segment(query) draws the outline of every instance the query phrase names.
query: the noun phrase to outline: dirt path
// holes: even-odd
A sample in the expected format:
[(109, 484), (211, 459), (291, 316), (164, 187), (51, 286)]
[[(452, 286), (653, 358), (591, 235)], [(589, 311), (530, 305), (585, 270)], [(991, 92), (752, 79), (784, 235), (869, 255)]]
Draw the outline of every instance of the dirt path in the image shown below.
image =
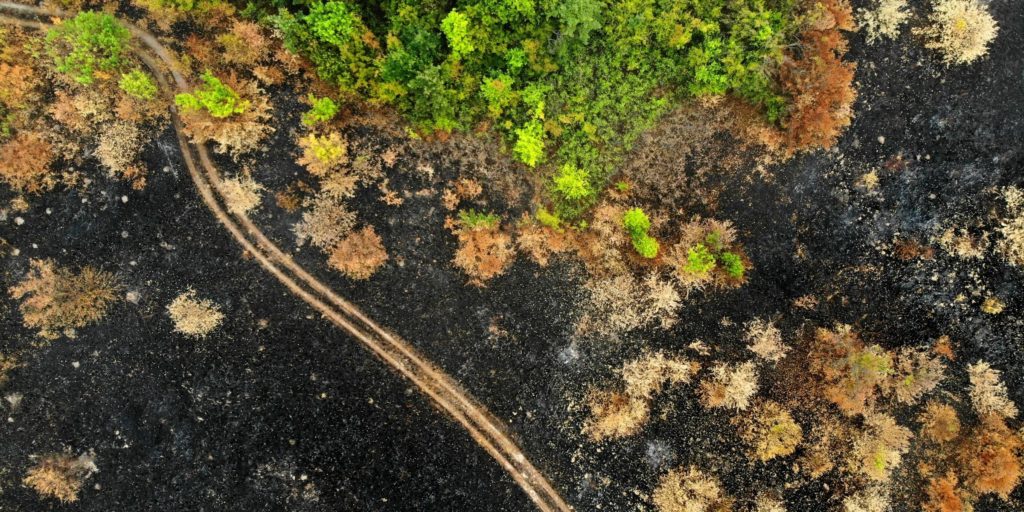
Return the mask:
[[(182, 132), (180, 119), (172, 105), (171, 116), (183, 157), (191, 177), (205, 204), (236, 241), (291, 292), (322, 313), (325, 318), (345, 330), (398, 372), (413, 383), (438, 406), (466, 429), (472, 438), (501, 465), (542, 511), (568, 511), (572, 510), (542, 474), (529, 461), (507, 432), (503, 424), (450, 377), (423, 357), (409, 344), (371, 320), (356, 307), (307, 272), (288, 255), (267, 238), (246, 215), (229, 214), (223, 204), (220, 175), (212, 163), (205, 145), (191, 145)], [(145, 47), (135, 52), (154, 75), (164, 92), (185, 92), (190, 90), (173, 56), (151, 33), (126, 22), (122, 22)], [(0, 14), (0, 22), (45, 30), (51, 24), (47, 18), (66, 18), (66, 13), (0, 1), (0, 11), (7, 11), (11, 16)], [(168, 76), (174, 85), (172, 89)]]

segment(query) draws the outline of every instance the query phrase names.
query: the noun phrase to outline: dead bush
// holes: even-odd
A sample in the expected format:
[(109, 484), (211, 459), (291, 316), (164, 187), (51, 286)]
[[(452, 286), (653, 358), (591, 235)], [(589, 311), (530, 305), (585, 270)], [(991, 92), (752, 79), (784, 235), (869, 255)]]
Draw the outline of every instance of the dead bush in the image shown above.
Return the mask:
[(620, 371), (624, 384), (624, 390), (597, 390), (590, 393), (587, 400), (591, 414), (582, 431), (594, 442), (634, 435), (645, 425), (649, 417), (652, 399), (666, 387), (688, 383), (700, 368), (698, 364), (679, 357), (668, 357), (660, 352), (643, 356), (624, 365)]
[(105, 316), (110, 304), (114, 302), (118, 286), (113, 275), (87, 266), (77, 273), (57, 265), (51, 260), (30, 260), (30, 272), (20, 283), (10, 288), (11, 298), (22, 299), (20, 309), (25, 327), (40, 329), (38, 334), (48, 338), (54, 338), (62, 331), (70, 334), (76, 329), (97, 321)]
[(755, 319), (747, 324), (744, 338), (747, 343), (747, 348), (761, 358), (767, 361), (775, 363), (784, 358), (790, 349), (790, 348), (783, 343), (781, 332), (771, 321), (762, 319)]
[(133, 188), (140, 189), (145, 186), (145, 177), (144, 168), (138, 163), (138, 153), (143, 141), (142, 135), (137, 125), (133, 123), (121, 122), (114, 122), (103, 126), (98, 139), (98, 143), (94, 154), (111, 176), (116, 176), (131, 181)]
[(516, 233), (515, 241), (518, 248), (532, 260), (542, 267), (547, 266), (554, 255), (566, 253), (573, 249), (571, 237), (569, 233), (530, 223), (532, 224), (521, 224)]
[(1006, 187), (1003, 195), (1007, 208), (1007, 213), (998, 229), (1003, 238), (998, 242), (997, 249), (1008, 262), (1012, 265), (1024, 267), (1024, 191), (1016, 187)]
[(31, 66), (16, 64), (12, 65), (2, 61), (0, 65), (0, 103), (6, 106), (11, 110), (18, 110), (28, 107), (38, 99), (37, 89), (41, 82), (40, 78)]
[(1007, 418), (1015, 418), (1018, 413), (1018, 408), (1009, 397), (1007, 389), (1001, 378), (1001, 372), (991, 367), (987, 362), (980, 361), (968, 367), (971, 386), (969, 394), (975, 409), (980, 415), (997, 415)]
[(174, 299), (166, 308), (174, 324), (174, 330), (189, 337), (196, 338), (204, 338), (221, 324), (225, 315), (220, 311), (220, 307), (210, 300), (197, 298), (195, 290), (189, 289)]
[(263, 186), (255, 181), (250, 175), (246, 174), (233, 178), (229, 178), (225, 179), (220, 183), (219, 190), (224, 199), (225, 204), (228, 210), (238, 215), (245, 215), (259, 206), (261, 202), (261, 193), (265, 190)]
[(75, 502), (84, 483), (92, 474), (98, 471), (94, 458), (90, 453), (74, 457), (69, 454), (52, 454), (41, 458), (37, 464), (29, 469), (23, 483), (33, 489), (42, 496), (53, 497), (64, 503)]
[(947, 404), (932, 401), (927, 404), (918, 418), (921, 428), (921, 433), (924, 438), (939, 443), (945, 443), (954, 440), (960, 434), (961, 424), (955, 409)]
[(983, 418), (980, 425), (967, 434), (960, 456), (960, 463), (965, 473), (963, 479), (966, 485), (978, 494), (995, 493), (1005, 500), (1019, 483), (1021, 478), (1021, 466), (1019, 455), (1022, 445), (1021, 437), (1006, 425), (1004, 419), (996, 415), (988, 415)]
[(659, 512), (703, 512), (724, 511), (732, 509), (732, 500), (725, 496), (721, 485), (716, 478), (708, 476), (694, 466), (673, 469), (661, 477), (652, 497), (652, 501)]
[(994, 19), (985, 7), (978, 0), (935, 0), (932, 6), (932, 11), (929, 15), (930, 26), (915, 31), (929, 39), (925, 47), (941, 51), (945, 65), (960, 64), (969, 64), (988, 53), (988, 46), (997, 35), (998, 27)]
[(848, 2), (842, 0), (830, 0), (813, 4), (815, 8), (809, 15), (811, 22), (801, 35), (800, 53), (789, 52), (780, 71), (780, 81), (783, 89), (791, 98), (785, 122), (786, 142), (791, 151), (831, 147), (845, 127), (849, 125), (853, 114), (852, 107), (856, 94), (853, 83), (855, 65), (842, 61), (847, 49), (845, 38), (840, 31), (853, 30), (852, 15)]
[(898, 424), (894, 418), (885, 414), (874, 412), (869, 412), (864, 415), (864, 427), (855, 440), (850, 456), (849, 467), (852, 472), (862, 474), (877, 482), (888, 482), (893, 470), (901, 464), (903, 455), (909, 450), (911, 440), (913, 436), (910, 430)]
[(497, 225), (492, 227), (482, 226), (471, 228), (464, 227), (457, 230), (458, 247), (454, 256), (453, 263), (470, 277), (470, 283), (481, 287), (489, 280), (505, 272), (514, 260), (515, 254), (511, 237)]
[(872, 44), (882, 38), (894, 39), (898, 37), (900, 31), (900, 27), (908, 21), (910, 14), (906, 0), (875, 0), (872, 4), (872, 9), (858, 9), (858, 16), (860, 20), (859, 26), (867, 33), (866, 41)]
[(364, 280), (369, 278), (389, 259), (381, 239), (375, 232), (371, 225), (345, 236), (331, 251), (328, 264), (332, 267), (353, 279)]
[(740, 411), (745, 410), (750, 406), (750, 402), (758, 390), (758, 376), (754, 364), (750, 362), (736, 364), (719, 364), (711, 369), (711, 376), (703, 381), (700, 386), (702, 403), (707, 407), (712, 408), (724, 407)]
[(52, 188), (56, 184), (56, 180), (48, 168), (55, 158), (51, 144), (38, 134), (26, 131), (21, 131), (12, 139), (0, 146), (0, 178), (15, 190), (20, 192), (37, 193), (44, 192)]
[(931, 354), (926, 349), (903, 348), (897, 355), (893, 373), (886, 386), (887, 393), (893, 395), (900, 403), (913, 405), (917, 403), (923, 396), (933, 390), (943, 379), (945, 375), (945, 365), (937, 354)]
[(824, 396), (839, 407), (844, 414), (851, 415), (862, 414), (875, 402), (877, 393), (886, 383), (893, 370), (892, 356), (878, 345), (865, 346), (848, 325), (841, 325), (832, 330), (818, 328), (809, 355), (809, 369), (820, 377)]
[(355, 213), (351, 211), (345, 203), (331, 197), (323, 196), (318, 196), (311, 201), (311, 207), (304, 213), (301, 221), (295, 225), (293, 229), (299, 245), (305, 244), (307, 240), (313, 245), (324, 250), (330, 250), (354, 228), (356, 218)]
[(792, 454), (803, 439), (803, 430), (793, 419), (790, 412), (777, 403), (770, 401), (765, 401), (755, 406), (748, 417), (740, 419), (734, 419), (734, 423), (739, 425), (739, 435), (747, 445), (753, 458), (765, 462), (774, 458)]

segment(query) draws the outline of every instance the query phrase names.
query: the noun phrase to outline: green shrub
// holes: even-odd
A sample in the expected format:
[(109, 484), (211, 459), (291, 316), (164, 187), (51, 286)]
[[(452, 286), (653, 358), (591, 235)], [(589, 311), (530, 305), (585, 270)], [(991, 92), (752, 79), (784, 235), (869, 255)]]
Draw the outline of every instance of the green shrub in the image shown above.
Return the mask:
[(731, 277), (735, 279), (743, 279), (746, 269), (742, 260), (737, 254), (730, 252), (724, 252), (720, 254), (719, 258), (726, 273)]
[(157, 94), (157, 86), (149, 74), (141, 70), (136, 69), (122, 75), (118, 85), (124, 91), (130, 96), (139, 99), (148, 101), (154, 99)]
[(686, 263), (684, 265), (684, 269), (689, 272), (695, 274), (706, 274), (712, 271), (716, 265), (716, 258), (707, 247), (703, 243), (699, 243), (688, 250)]
[(205, 71), (202, 76), (204, 85), (197, 88), (191, 93), (176, 94), (175, 102), (178, 106), (187, 111), (205, 110), (212, 116), (216, 118), (225, 118), (238, 114), (244, 113), (250, 105), (249, 101), (241, 99), (237, 93), (214, 76), (209, 71)]
[(46, 41), (48, 52), (53, 59), (57, 70), (68, 74), (77, 82), (84, 85), (91, 85), (94, 81), (96, 71), (110, 72), (116, 70), (122, 63), (122, 56), (128, 45), (131, 33), (109, 14), (86, 11), (51, 28), (46, 35)]
[(635, 207), (625, 212), (623, 216), (623, 226), (630, 235), (634, 249), (642, 256), (649, 259), (656, 257), (659, 249), (659, 245), (657, 241), (648, 234), (651, 226), (650, 220), (643, 210)]
[(542, 225), (557, 230), (561, 230), (561, 224), (562, 220), (556, 215), (550, 212), (545, 207), (539, 207), (536, 213), (536, 220)]
[(472, 208), (467, 210), (460, 210), (458, 214), (460, 222), (463, 227), (471, 229), (481, 228), (495, 228), (499, 223), (501, 218), (497, 214), (491, 213), (478, 212)]
[(338, 112), (339, 108), (332, 99), (328, 97), (316, 98), (313, 94), (309, 94), (308, 98), (311, 104), (311, 109), (302, 115), (302, 124), (312, 127), (319, 123), (325, 123), (331, 120)]
[(641, 236), (632, 238), (632, 243), (635, 250), (643, 257), (648, 259), (652, 259), (656, 257), (659, 251), (659, 244), (655, 238), (645, 234)]
[(623, 217), (623, 225), (633, 238), (641, 237), (648, 234), (651, 224), (649, 218), (643, 210), (639, 208), (632, 208), (625, 213)]

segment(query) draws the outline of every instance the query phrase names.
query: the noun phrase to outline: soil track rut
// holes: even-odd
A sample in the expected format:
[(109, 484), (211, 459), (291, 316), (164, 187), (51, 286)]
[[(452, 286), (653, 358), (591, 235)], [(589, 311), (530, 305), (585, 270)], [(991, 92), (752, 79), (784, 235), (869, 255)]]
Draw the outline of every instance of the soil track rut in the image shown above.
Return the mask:
[[(347, 332), (409, 381), (466, 430), (472, 438), (504, 468), (541, 511), (565, 511), (573, 510), (536, 467), (530, 462), (499, 420), (450, 377), (431, 363), (409, 344), (379, 325), (304, 269), (271, 241), (247, 216), (228, 212), (223, 205), (222, 182), (205, 146), (191, 144), (183, 134), (176, 108), (171, 104), (171, 118), (189, 174), (206, 206), (239, 244), (292, 293), (306, 302), (334, 324)], [(129, 23), (121, 21), (145, 47), (134, 51), (156, 78), (164, 92), (186, 92), (190, 89), (171, 53), (150, 33)], [(67, 13), (0, 1), (0, 22), (43, 30), (52, 25), (51, 18), (66, 18)]]

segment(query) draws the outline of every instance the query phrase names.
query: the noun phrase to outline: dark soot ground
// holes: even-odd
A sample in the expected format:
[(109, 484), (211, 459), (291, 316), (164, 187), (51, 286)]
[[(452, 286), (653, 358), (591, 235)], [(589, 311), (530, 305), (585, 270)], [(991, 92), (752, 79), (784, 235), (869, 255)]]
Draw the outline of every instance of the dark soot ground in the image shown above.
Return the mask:
[[(635, 332), (616, 343), (570, 342), (580, 292), (578, 267), (565, 261), (544, 269), (522, 260), (483, 290), (463, 285), (466, 279), (450, 264), (455, 240), (441, 227), (445, 213), (437, 198), (407, 197), (402, 207), (387, 207), (366, 193), (357, 199), (360, 221), (376, 226), (392, 259), (369, 283), (355, 284), (326, 269), (320, 252), (303, 247), (296, 259), (441, 365), (509, 425), (528, 454), (578, 510), (633, 510), (667, 467), (684, 462), (710, 468), (743, 500), (793, 479), (791, 459), (750, 467), (724, 414), (703, 412), (689, 387), (671, 391), (656, 403), (653, 423), (636, 437), (595, 447), (581, 438), (578, 399), (589, 384), (605, 384), (615, 368), (647, 347), (678, 351), (696, 339), (716, 347), (715, 360), (742, 359), (741, 324), (757, 316), (774, 317), (790, 339), (803, 327), (851, 323), (869, 339), (894, 347), (949, 335), (959, 344), (958, 361), (986, 359), (1002, 370), (1014, 401), (1024, 405), (1023, 273), (993, 255), (967, 263), (939, 250), (935, 261), (900, 261), (890, 254), (894, 239), (926, 240), (949, 226), (979, 219), (975, 229), (993, 229), (991, 210), (1001, 208), (997, 187), (1024, 183), (1024, 13), (1014, 0), (996, 0), (990, 7), (1002, 27), (987, 59), (970, 66), (946, 69), (905, 30), (900, 40), (867, 46), (859, 33), (850, 37), (860, 91), (854, 122), (833, 152), (804, 155), (771, 172), (770, 178), (726, 180), (717, 210), (696, 212), (734, 221), (755, 267), (743, 289), (689, 296), (677, 326), (667, 332)], [(139, 305), (121, 301), (101, 324), (83, 329), (77, 339), (40, 343), (21, 325), (16, 302), (3, 298), (1, 350), (23, 357), (2, 393), (22, 393), (25, 399), (0, 425), (0, 510), (529, 510), (532, 506), (506, 475), (461, 430), (364, 349), (322, 320), (246, 258), (200, 202), (176, 155), (169, 132), (147, 151), (151, 183), (140, 193), (100, 178), (86, 193), (55, 192), (34, 199), (21, 227), (6, 219), (2, 236), (21, 253), (3, 260), (5, 285), (20, 279), (30, 258), (51, 257), (66, 265), (94, 264), (119, 274), (127, 290), (141, 293)], [(39, 498), (19, 483), (33, 455), (65, 449), (95, 452), (100, 471), (90, 479), (77, 504), (63, 506)], [(189, 286), (222, 305), (229, 316), (223, 327), (205, 340), (193, 341), (174, 334), (163, 307)], [(828, 475), (815, 484), (783, 492), (792, 511), (822, 510), (838, 505), (844, 483)], [(287, 152), (275, 151), (256, 159), (255, 177), (275, 191), (302, 175)], [(401, 159), (389, 173), (392, 190), (415, 191), (457, 176), (459, 169), (438, 165), (434, 183), (407, 171), (419, 162)], [(284, 247), (295, 246), (289, 228), (298, 216), (278, 210), (269, 194), (255, 219)], [(1007, 311), (994, 317), (979, 312), (980, 301), (990, 293), (1007, 303)], [(853, 187), (854, 180), (873, 169), (879, 171), (880, 187), (871, 193)], [(987, 498), (977, 510), (1014, 510), (1024, 496), (1019, 489), (1009, 504)], [(815, 310), (793, 310), (791, 301), (809, 293), (823, 299)], [(279, 127), (295, 126), (295, 113), (281, 96)], [(268, 148), (294, 147), (283, 127)], [(956, 390), (967, 382), (961, 367), (944, 386)], [(913, 500), (896, 493), (897, 508), (914, 510)], [(493, 323), (509, 334), (489, 333)]]

